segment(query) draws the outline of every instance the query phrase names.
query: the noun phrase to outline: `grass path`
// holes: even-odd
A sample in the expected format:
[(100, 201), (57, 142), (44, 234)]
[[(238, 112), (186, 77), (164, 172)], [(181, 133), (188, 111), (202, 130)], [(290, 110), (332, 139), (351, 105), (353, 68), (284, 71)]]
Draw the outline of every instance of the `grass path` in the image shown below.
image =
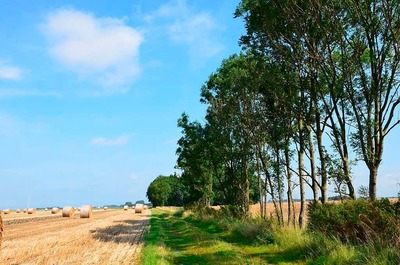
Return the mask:
[(231, 233), (212, 223), (206, 223), (182, 217), (182, 212), (156, 208), (152, 210), (152, 218), (150, 222), (150, 232), (145, 236), (146, 245), (143, 251), (143, 255), (142, 264), (297, 264), (294, 258), (289, 255), (283, 257), (273, 245), (255, 246), (239, 240), (231, 235)]

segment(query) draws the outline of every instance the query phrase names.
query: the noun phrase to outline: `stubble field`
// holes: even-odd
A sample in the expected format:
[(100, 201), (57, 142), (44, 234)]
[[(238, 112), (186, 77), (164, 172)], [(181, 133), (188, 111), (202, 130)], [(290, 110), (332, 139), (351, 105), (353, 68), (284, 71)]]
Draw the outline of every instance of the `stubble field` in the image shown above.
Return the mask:
[(62, 218), (61, 213), (53, 215), (49, 212), (38, 212), (33, 215), (14, 213), (3, 215), (4, 225), (4, 234), (1, 255), (3, 264), (137, 264), (142, 244), (141, 241), (143, 234), (149, 223), (150, 211), (146, 210), (141, 214), (135, 214), (133, 209), (126, 211), (119, 209), (117, 210), (97, 210), (93, 212), (93, 217), (89, 219), (81, 219), (77, 212), (74, 218)]

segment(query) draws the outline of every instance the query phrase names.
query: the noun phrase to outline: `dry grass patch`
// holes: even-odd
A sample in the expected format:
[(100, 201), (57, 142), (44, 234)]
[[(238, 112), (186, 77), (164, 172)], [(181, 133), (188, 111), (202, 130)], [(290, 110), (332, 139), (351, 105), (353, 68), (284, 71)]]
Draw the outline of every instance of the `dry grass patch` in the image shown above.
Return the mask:
[(127, 212), (115, 210), (108, 211), (95, 211), (93, 217), (89, 219), (83, 219), (76, 217), (72, 219), (68, 218), (62, 218), (46, 220), (34, 221), (27, 223), (6, 225), (5, 230), (5, 235), (3, 243), (3, 256), (4, 264), (137, 264), (137, 254), (140, 250), (141, 245), (140, 241), (143, 228), (146, 227), (149, 216), (145, 215), (136, 215)]

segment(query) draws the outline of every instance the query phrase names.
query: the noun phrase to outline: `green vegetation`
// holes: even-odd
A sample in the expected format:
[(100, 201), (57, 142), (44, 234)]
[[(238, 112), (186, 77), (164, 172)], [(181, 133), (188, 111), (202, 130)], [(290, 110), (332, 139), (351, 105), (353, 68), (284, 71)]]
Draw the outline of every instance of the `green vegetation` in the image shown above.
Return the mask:
[[(349, 198), (355, 200), (357, 189), (353, 186), (352, 165), (362, 161), (368, 171), (368, 180), (358, 190), (361, 196), (372, 201), (376, 200), (379, 168), (382, 163), (385, 139), (400, 123), (399, 115), (400, 101), (400, 51), (399, 47), (400, 1), (350, 1), (346, 0), (330, 1), (311, 0), (307, 1), (290, 0), (286, 1), (242, 0), (235, 11), (235, 17), (243, 19), (246, 31), (239, 41), (242, 51), (223, 60), (218, 68), (209, 77), (201, 88), (200, 101), (206, 105), (206, 113), (202, 121), (191, 121), (188, 114), (183, 113), (178, 120), (178, 125), (182, 130), (182, 135), (178, 142), (176, 167), (182, 171), (179, 180), (188, 191), (186, 204), (208, 206), (217, 204), (234, 205), (243, 218), (249, 214), (249, 203), (273, 200), (277, 221), (281, 225), (298, 223), (301, 228), (305, 224), (306, 194), (307, 185), (312, 192), (313, 202), (328, 203), (328, 188), (335, 191), (339, 199)], [(301, 205), (298, 216), (294, 216), (293, 199), (294, 192), (299, 192)], [(283, 201), (288, 201), (287, 218), (283, 216)], [(267, 218), (266, 210), (261, 210), (261, 218)]]
[(365, 244), (355, 244), (345, 243), (334, 237), (327, 237), (322, 233), (309, 230), (300, 230), (287, 227), (283, 228), (275, 224), (258, 219), (237, 220), (230, 217), (223, 217), (220, 212), (209, 209), (194, 213), (184, 212), (180, 207), (174, 210), (157, 208), (152, 210), (151, 228), (145, 239), (146, 243), (143, 252), (142, 264), (364, 264), (400, 264), (400, 248), (393, 246), (382, 246), (376, 241)]
[[(206, 114), (202, 122), (190, 121), (188, 114), (183, 113), (177, 122), (183, 133), (178, 142), (176, 167), (183, 173), (174, 179), (184, 191), (183, 205), (195, 208), (197, 214), (186, 217), (156, 212), (153, 218), (157, 224), (150, 232), (149, 237), (159, 234), (148, 247), (163, 248), (162, 260), (167, 264), (216, 263), (237, 264), (267, 263), (344, 264), (400, 264), (399, 205), (377, 200), (378, 171), (382, 163), (385, 139), (400, 123), (400, 49), (399, 45), (400, 1), (350, 1), (292, 0), (284, 1), (242, 0), (234, 15), (244, 20), (246, 32), (239, 40), (243, 53), (228, 56), (202, 86), (200, 101), (206, 105)], [(369, 172), (368, 180), (357, 190), (363, 200), (357, 201), (352, 178), (352, 166), (359, 161), (363, 162)], [(160, 195), (160, 205), (173, 205), (166, 202), (174, 189), (162, 184), (156, 193)], [(305, 230), (295, 230), (306, 227), (306, 186), (312, 191), (313, 202), (309, 208), (309, 224)], [(249, 219), (250, 202), (260, 202), (260, 220)], [(328, 203), (328, 185), (337, 195), (330, 198), (352, 201), (337, 205)], [(274, 206), (273, 218), (269, 217), (265, 202), (271, 200)], [(295, 211), (293, 193), (299, 191), (300, 209)], [(227, 206), (218, 212), (207, 208), (214, 204)]]
[(185, 202), (188, 195), (187, 194), (186, 188), (180, 180), (176, 175), (165, 176), (159, 175), (155, 180), (151, 182), (147, 190), (147, 197), (154, 207), (161, 206), (182, 206)]
[(372, 202), (364, 200), (354, 200), (348, 201), (338, 204), (317, 204), (313, 203), (309, 204), (309, 218), (308, 229), (314, 231), (319, 231), (330, 237), (335, 237), (340, 239), (344, 242), (348, 242), (366, 244), (372, 244), (379, 243), (382, 247), (390, 246), (397, 247), (400, 254), (400, 200), (393, 204), (387, 199), (384, 199)]

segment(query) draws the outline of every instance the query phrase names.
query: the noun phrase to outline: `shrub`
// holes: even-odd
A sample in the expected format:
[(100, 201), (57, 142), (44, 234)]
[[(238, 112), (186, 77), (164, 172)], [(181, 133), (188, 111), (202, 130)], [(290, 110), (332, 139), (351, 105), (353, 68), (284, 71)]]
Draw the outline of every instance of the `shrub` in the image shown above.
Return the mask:
[(309, 203), (309, 223), (308, 228), (312, 231), (320, 231), (329, 236), (336, 237), (345, 242), (347, 241), (355, 243), (377, 243), (380, 245), (391, 245), (400, 246), (400, 240), (399, 203), (392, 204), (386, 199), (371, 203), (365, 200), (348, 201), (338, 204), (331, 204)]

